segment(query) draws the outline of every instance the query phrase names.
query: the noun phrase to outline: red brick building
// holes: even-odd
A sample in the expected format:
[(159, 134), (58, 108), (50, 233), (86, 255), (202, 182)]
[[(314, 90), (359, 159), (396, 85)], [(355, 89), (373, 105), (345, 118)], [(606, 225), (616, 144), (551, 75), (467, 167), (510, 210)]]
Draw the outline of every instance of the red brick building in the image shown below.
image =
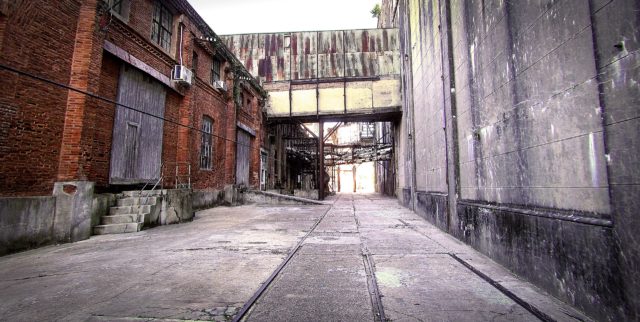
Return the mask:
[[(56, 181), (93, 181), (97, 191), (115, 191), (156, 181), (163, 171), (165, 185), (174, 186), (176, 166), (180, 166), (180, 183), (187, 183), (187, 165), (190, 165), (190, 178), (193, 189), (219, 189), (228, 184), (242, 183), (256, 187), (259, 183), (261, 148), (264, 142), (264, 116), (261, 105), (267, 95), (186, 0), (20, 0), (14, 1), (0, 0), (0, 101), (0, 196), (23, 196), (50, 195)], [(173, 80), (179, 76), (173, 72), (177, 65), (194, 72), (190, 82)]]

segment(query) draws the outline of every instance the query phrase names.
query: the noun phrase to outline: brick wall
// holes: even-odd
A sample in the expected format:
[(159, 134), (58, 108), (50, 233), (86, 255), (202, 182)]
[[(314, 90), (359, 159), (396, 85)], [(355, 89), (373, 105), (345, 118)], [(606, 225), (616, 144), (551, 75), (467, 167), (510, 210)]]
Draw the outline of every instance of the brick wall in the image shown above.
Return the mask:
[[(51, 80), (92, 92), (111, 100), (116, 100), (120, 70), (125, 62), (102, 50), (104, 40), (108, 41), (169, 78), (173, 65), (178, 64), (179, 22), (183, 27), (183, 63), (189, 67), (193, 66), (192, 53), (197, 51), (199, 59), (196, 83), (189, 88), (167, 88), (165, 118), (200, 130), (203, 115), (207, 115), (214, 120), (213, 170), (200, 170), (200, 133), (165, 121), (163, 133), (162, 162), (167, 163), (179, 161), (191, 163), (193, 188), (202, 189), (222, 188), (226, 184), (235, 183), (235, 156), (236, 112), (230, 93), (214, 89), (210, 83), (213, 46), (207, 50), (195, 43), (203, 34), (193, 21), (169, 5), (174, 14), (171, 50), (167, 51), (150, 40), (153, 5), (153, 0), (131, 1), (125, 17), (115, 16), (106, 30), (101, 30), (101, 13), (98, 0), (84, 1), (65, 0), (55, 4), (49, 1), (17, 1), (0, 13), (0, 62)], [(55, 180), (88, 180), (96, 182), (97, 189), (114, 188), (109, 185), (111, 145), (115, 108), (113, 104), (76, 93), (69, 94), (67, 90), (1, 70), (0, 112), (2, 116), (0, 123), (0, 195), (37, 195), (50, 194)], [(251, 160), (252, 184), (258, 184), (259, 143)], [(246, 114), (245, 123), (261, 134), (261, 116)], [(257, 113), (257, 100), (252, 90), (245, 94), (253, 100), (251, 113)], [(227, 78), (227, 87), (232, 91), (233, 81)]]
[[(58, 170), (58, 164), (68, 91), (45, 83), (0, 70), (0, 171), (0, 196), (51, 194)], [(65, 84), (69, 83), (76, 30), (80, 9), (80, 1), (65, 0), (55, 2), (43, 1), (16, 1), (3, 19), (6, 23), (3, 30), (0, 58), (0, 63)]]

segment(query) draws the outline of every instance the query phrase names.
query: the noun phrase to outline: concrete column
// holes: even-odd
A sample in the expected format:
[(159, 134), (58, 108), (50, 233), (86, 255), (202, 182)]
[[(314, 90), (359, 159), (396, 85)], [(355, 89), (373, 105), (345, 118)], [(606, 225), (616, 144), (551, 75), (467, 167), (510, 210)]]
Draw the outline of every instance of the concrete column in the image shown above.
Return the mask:
[(357, 168), (356, 165), (353, 165), (352, 169), (353, 185), (353, 191), (354, 193), (357, 192), (357, 182), (356, 177), (357, 173), (356, 172)]
[(54, 184), (53, 196), (56, 197), (56, 201), (55, 214), (53, 226), (53, 235), (55, 240), (59, 242), (72, 242), (87, 239), (91, 236), (91, 217), (94, 192), (94, 183), (86, 181), (70, 181), (66, 182), (58, 182)]

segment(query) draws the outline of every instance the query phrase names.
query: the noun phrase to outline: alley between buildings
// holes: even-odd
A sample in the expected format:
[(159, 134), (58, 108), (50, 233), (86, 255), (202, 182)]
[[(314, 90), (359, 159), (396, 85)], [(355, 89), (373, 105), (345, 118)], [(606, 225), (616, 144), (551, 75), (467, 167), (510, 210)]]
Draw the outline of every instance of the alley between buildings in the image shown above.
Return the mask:
[(45, 247), (0, 258), (0, 316), (7, 320), (127, 321), (132, 320), (205, 320), (228, 321), (241, 318), (247, 321), (395, 321), (486, 321), (589, 320), (585, 316), (513, 275), (484, 256), (439, 230), (411, 211), (400, 206), (396, 199), (370, 194), (339, 194), (328, 198), (324, 206), (262, 206), (218, 207), (198, 212), (193, 222), (164, 226), (129, 234), (94, 236), (82, 242)]

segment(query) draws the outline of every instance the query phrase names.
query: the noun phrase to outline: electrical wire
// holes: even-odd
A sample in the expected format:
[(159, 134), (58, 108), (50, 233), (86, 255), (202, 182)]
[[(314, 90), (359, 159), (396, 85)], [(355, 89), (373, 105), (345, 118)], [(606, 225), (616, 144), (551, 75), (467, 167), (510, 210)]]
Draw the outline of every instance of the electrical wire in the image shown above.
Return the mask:
[[(36, 75), (0, 63), (0, 68), (11, 72), (47, 83), (56, 86), (60, 87), (109, 103), (116, 105), (135, 112), (161, 120), (164, 122), (180, 127), (186, 128), (190, 130), (221, 139), (228, 142), (234, 143), (237, 145), (247, 147), (262, 152), (260, 146), (257, 147), (240, 143), (226, 137), (203, 131), (190, 125), (186, 125), (176, 121), (152, 114), (130, 106), (122, 104), (108, 98), (83, 90)], [(275, 157), (268, 156), (269, 159), (275, 159)]]
[(212, 136), (230, 142), (243, 146), (255, 149), (261, 149), (249, 145), (243, 144), (231, 139), (213, 133), (209, 133), (189, 125), (186, 125), (176, 121), (152, 114), (130, 106), (119, 103), (115, 101), (90, 92), (79, 89), (69, 85), (64, 84), (36, 75), (23, 71), (14, 68), (0, 63), (0, 69), (8, 70), (8, 71), (47, 83), (89, 96), (90, 97), (119, 106), (132, 111), (140, 113), (144, 115), (152, 117), (174, 125)]

